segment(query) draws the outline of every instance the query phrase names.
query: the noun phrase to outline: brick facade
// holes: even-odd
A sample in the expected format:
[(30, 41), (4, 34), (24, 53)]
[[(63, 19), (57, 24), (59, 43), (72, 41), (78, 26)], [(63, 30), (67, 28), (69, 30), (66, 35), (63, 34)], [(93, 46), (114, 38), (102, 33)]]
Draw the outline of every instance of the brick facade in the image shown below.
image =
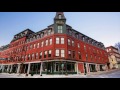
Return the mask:
[[(60, 71), (61, 66), (59, 65), (63, 65), (60, 63), (63, 63), (65, 68), (64, 72), (67, 71), (65, 72), (71, 71), (79, 73), (77, 72), (85, 73), (85, 65), (88, 70), (86, 70), (86, 73), (89, 73), (91, 67), (91, 72), (95, 70), (96, 68), (95, 64), (96, 65), (101, 65), (105, 66), (109, 62), (108, 58), (107, 53), (105, 50), (103, 43), (99, 42), (98, 42), (83, 34), (73, 29), (72, 28), (72, 27), (66, 24), (66, 19), (63, 13), (64, 12), (57, 12), (54, 20), (54, 24), (51, 25), (47, 28), (36, 33), (29, 29), (27, 29), (15, 35), (13, 39), (10, 43), (7, 49), (1, 50), (0, 53), (0, 58), (3, 58), (7, 60), (1, 60), (1, 65), (6, 65), (7, 69), (9, 65), (23, 64), (28, 63), (26, 64), (32, 63), (36, 63), (36, 62), (40, 63), (41, 66), (43, 61), (44, 64), (47, 64), (47, 72), (49, 72), (49, 68), (51, 73), (53, 72)], [(25, 66), (22, 66), (29, 68), (29, 65)], [(25, 69), (27, 74), (27, 72), (30, 70)], [(19, 71), (17, 66), (16, 70)], [(75, 68), (76, 68), (76, 70), (72, 70)], [(2, 67), (3, 71), (5, 70)], [(52, 63), (48, 63), (46, 62), (50, 62)]]

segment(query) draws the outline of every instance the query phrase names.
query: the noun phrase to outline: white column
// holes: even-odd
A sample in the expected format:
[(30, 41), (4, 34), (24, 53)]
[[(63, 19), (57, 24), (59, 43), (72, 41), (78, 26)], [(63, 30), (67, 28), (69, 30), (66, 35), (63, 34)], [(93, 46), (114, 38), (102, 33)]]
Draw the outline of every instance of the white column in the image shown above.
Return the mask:
[(87, 73), (89, 73), (88, 69), (89, 69), (88, 65), (90, 65), (86, 63), (86, 67)]
[(90, 65), (88, 63), (88, 71), (90, 74)]
[(56, 73), (56, 62), (55, 64), (55, 69), (54, 69)]
[(77, 64), (76, 62), (74, 66), (75, 68), (75, 72), (77, 72)]
[(10, 66), (11, 65), (8, 65), (7, 72), (9, 72)]
[(51, 74), (52, 72), (52, 65), (51, 67)]
[(77, 61), (76, 65), (76, 69), (78, 75), (79, 74), (78, 63)]
[(13, 65), (11, 65), (10, 73), (11, 72), (12, 72)]
[(0, 65), (0, 71), (2, 66), (3, 65)]
[(96, 71), (98, 71), (98, 67), (96, 63), (95, 68), (96, 66)]
[(29, 74), (30, 70), (31, 63), (29, 63), (28, 66), (27, 74)]
[(92, 66), (91, 68), (92, 65), (88, 66), (90, 67), (90, 73), (92, 69)]
[(18, 64), (17, 73), (18, 74), (20, 70), (20, 64)]
[(5, 66), (3, 64), (2, 66), (2, 72), (4, 72), (4, 70)]
[(41, 62), (40, 73), (41, 76), (42, 74), (43, 66), (43, 62)]

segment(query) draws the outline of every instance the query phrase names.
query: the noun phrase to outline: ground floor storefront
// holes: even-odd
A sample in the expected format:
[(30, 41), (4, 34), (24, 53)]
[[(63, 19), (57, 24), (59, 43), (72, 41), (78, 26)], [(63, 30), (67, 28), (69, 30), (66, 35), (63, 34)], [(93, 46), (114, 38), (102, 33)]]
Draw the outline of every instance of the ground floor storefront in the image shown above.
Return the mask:
[(63, 61), (55, 60), (51, 61), (53, 60), (49, 61), (42, 61), (32, 62), (20, 63), (14, 64), (4, 65), (0, 65), (0, 71), (3, 73), (10, 73), (25, 74), (29, 75), (30, 73), (31, 75), (38, 74), (40, 75), (45, 74), (57, 74), (61, 75), (66, 74), (85, 74), (93, 72), (102, 71), (106, 70), (106, 66), (105, 68), (106, 65), (102, 64), (88, 63), (74, 61), (68, 60), (61, 60)]

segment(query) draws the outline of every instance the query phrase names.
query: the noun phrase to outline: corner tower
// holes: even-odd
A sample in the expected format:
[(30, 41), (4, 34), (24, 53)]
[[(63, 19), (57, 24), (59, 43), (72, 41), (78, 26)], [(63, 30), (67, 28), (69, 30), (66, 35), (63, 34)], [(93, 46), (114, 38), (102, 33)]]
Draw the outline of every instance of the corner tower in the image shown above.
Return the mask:
[(54, 27), (55, 33), (59, 33), (64, 34), (66, 33), (66, 19), (63, 12), (56, 12), (56, 15), (54, 19)]

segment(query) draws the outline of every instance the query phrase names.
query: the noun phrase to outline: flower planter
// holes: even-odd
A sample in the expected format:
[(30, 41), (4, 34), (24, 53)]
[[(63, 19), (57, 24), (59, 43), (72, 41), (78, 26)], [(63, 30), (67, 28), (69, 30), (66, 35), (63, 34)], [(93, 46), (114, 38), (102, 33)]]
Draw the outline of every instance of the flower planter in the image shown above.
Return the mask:
[(31, 76), (35, 75), (33, 74), (35, 73), (31, 73)]
[(28, 76), (28, 74), (25, 75)]
[(68, 73), (65, 73), (66, 76), (68, 76)]

